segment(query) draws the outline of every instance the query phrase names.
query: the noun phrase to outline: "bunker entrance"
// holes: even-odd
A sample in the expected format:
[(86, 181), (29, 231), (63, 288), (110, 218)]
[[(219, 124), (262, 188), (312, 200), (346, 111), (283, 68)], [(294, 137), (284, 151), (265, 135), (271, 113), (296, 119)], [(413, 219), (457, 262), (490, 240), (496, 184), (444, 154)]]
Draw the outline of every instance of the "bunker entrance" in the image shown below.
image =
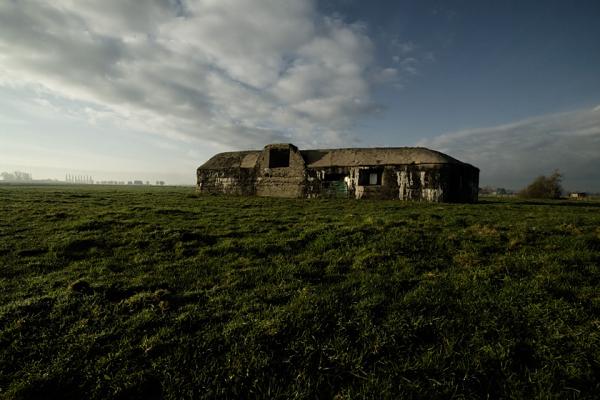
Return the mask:
[(324, 178), (322, 183), (323, 187), (323, 195), (326, 197), (343, 198), (348, 197), (348, 186), (346, 182), (347, 175), (342, 173), (325, 173)]
[(283, 149), (270, 149), (269, 154), (269, 168), (284, 168), (289, 167), (290, 161), (289, 163), (290, 157), (290, 148), (285, 148)]

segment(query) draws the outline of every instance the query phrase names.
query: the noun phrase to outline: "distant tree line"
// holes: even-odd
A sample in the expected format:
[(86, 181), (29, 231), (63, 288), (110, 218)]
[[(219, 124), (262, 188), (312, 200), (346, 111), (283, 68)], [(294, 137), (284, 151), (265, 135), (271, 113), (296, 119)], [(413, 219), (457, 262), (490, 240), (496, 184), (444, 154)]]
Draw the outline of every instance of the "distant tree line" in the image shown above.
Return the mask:
[(479, 189), (479, 194), (482, 195), (496, 195), (500, 196), (513, 195), (515, 192), (512, 190), (500, 187), (496, 188), (488, 185)]
[(25, 182), (32, 181), (32, 175), (28, 173), (19, 171), (16, 171), (12, 173), (6, 172), (2, 172), (0, 175), (4, 181), (9, 182)]

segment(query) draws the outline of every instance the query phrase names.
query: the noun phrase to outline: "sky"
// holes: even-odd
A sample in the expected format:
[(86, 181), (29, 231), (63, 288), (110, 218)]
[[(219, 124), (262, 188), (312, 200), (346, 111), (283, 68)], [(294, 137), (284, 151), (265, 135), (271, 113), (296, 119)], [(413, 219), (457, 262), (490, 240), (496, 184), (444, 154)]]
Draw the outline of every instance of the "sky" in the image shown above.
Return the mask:
[(194, 184), (195, 169), (217, 152), (261, 148), (268, 143), (292, 142), (302, 149), (339, 147), (422, 146), (438, 150), (481, 168), (480, 185), (519, 189), (539, 175), (562, 171), (565, 189), (600, 192), (600, 26), (600, 3), (596, 0), (553, 1), (423, 0), (416, 1), (298, 0), (5, 0), (0, 1), (0, 171), (23, 170), (37, 178), (64, 178), (66, 173), (91, 175), (97, 180), (164, 180), (172, 184)]

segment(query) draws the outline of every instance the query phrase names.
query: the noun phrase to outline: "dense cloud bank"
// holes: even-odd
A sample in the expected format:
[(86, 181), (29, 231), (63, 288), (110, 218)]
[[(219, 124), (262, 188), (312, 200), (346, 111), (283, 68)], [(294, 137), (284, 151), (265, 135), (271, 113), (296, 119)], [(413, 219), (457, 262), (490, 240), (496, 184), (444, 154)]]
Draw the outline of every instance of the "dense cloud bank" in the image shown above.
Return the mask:
[(420, 145), (431, 147), (450, 154), (462, 160), (472, 163), (481, 169), (481, 183), (518, 189), (524, 186), (538, 175), (548, 175), (558, 168), (565, 175), (565, 188), (573, 190), (583, 190), (600, 192), (600, 107), (538, 117), (509, 124), (442, 135), (436, 138), (422, 141)]
[(383, 76), (373, 61), (373, 45), (361, 24), (352, 24), (318, 14), (312, 1), (307, 0), (78, 0), (13, 0), (0, 2), (0, 85), (24, 84), (42, 87), (60, 98), (84, 102), (104, 118), (123, 122), (131, 128), (188, 140), (195, 138), (230, 147), (255, 146), (260, 143), (293, 141), (301, 145), (335, 144), (352, 126), (356, 118), (372, 111), (371, 85)]

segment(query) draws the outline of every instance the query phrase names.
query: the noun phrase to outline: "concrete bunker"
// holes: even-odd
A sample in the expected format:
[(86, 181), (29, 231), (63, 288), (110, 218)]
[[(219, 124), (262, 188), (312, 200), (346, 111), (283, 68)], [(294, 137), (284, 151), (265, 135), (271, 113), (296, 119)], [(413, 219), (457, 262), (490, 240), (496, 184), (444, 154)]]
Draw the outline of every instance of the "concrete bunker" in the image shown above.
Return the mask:
[(263, 150), (220, 153), (214, 156), (197, 169), (197, 189), (199, 193), (304, 198), (327, 197), (367, 199), (393, 199), (438, 202), (476, 202), (478, 197), (479, 169), (442, 153), (424, 148), (414, 147), (392, 148), (359, 148), (312, 150), (300, 150), (292, 144), (269, 144)]

